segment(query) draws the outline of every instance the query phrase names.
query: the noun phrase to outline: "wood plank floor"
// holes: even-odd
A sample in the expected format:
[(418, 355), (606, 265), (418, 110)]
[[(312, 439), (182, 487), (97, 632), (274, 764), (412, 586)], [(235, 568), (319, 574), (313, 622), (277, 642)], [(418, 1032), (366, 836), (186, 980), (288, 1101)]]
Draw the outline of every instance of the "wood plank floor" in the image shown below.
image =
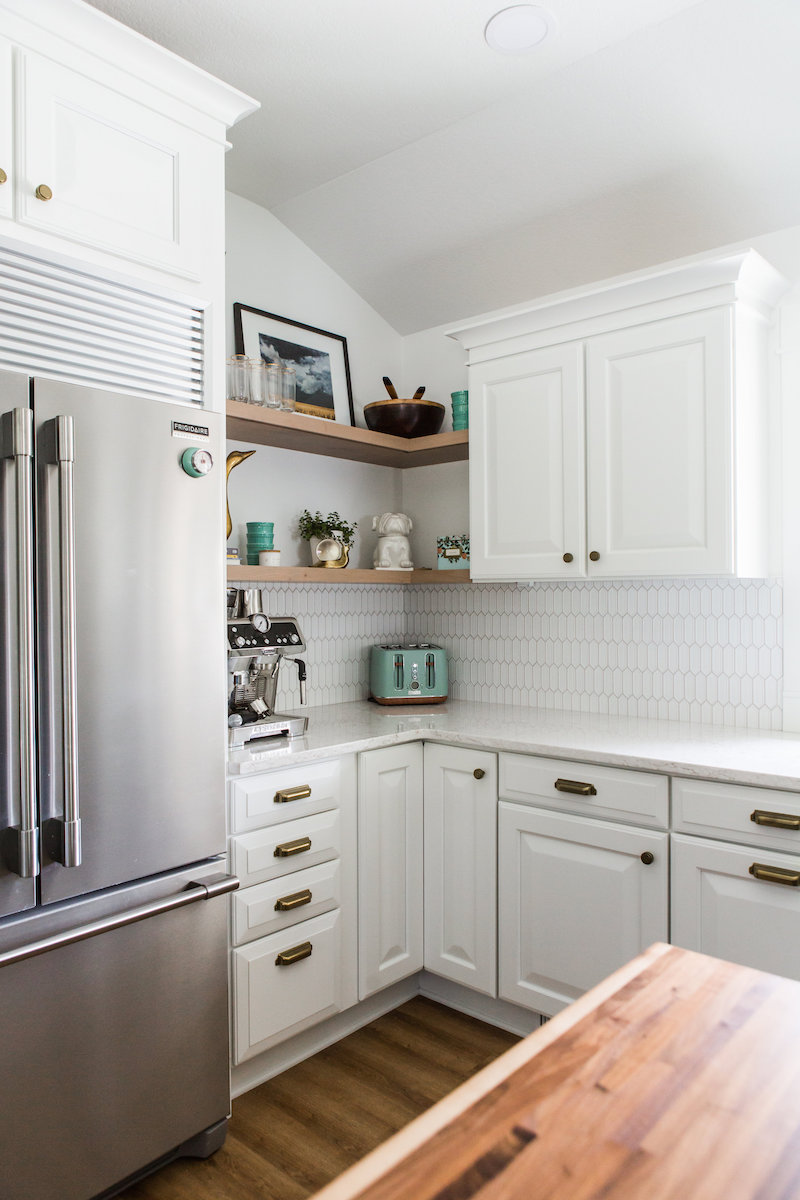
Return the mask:
[(519, 1040), (515, 1036), (418, 996), (331, 1047), (235, 1100), (227, 1140), (223, 1148), (208, 1160), (179, 1160), (121, 1193), (122, 1200), (303, 1200)]

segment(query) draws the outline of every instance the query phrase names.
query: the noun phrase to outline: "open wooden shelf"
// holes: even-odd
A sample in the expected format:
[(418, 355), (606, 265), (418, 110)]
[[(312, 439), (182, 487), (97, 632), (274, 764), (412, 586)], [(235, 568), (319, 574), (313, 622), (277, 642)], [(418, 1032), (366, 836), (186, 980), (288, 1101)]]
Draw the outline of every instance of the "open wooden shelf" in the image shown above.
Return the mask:
[(260, 583), (365, 584), (388, 584), (392, 583), (409, 584), (447, 584), (466, 583), (470, 582), (468, 569), (441, 570), (420, 568), (409, 571), (399, 571), (350, 568), (276, 567), (229, 565), (227, 569), (227, 582), (234, 583), (249, 581)]
[(235, 401), (227, 401), (227, 438), (384, 466), (404, 468), (468, 460), (468, 431), (447, 432), (432, 436), (409, 439), (381, 434), (323, 419), (259, 407)]

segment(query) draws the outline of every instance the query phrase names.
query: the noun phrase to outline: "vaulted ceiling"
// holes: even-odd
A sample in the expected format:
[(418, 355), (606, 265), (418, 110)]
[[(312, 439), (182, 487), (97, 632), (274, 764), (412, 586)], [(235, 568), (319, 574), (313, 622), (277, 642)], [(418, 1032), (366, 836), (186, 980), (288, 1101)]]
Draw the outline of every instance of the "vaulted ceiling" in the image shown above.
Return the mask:
[(262, 109), (233, 129), (227, 167), (229, 189), (268, 208), (332, 267), (402, 334), (800, 223), (800, 0), (543, 0), (553, 24), (549, 38), (528, 55), (502, 55), (488, 48), (481, 33), (501, 0), (111, 0), (90, 0), (100, 9), (260, 100)]

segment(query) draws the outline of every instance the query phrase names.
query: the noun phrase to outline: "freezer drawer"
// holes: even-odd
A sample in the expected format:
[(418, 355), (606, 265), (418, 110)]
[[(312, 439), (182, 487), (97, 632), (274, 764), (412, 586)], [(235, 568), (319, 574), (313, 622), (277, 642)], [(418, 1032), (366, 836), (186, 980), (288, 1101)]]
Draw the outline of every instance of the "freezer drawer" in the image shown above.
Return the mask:
[[(209, 867), (172, 873), (86, 901), (60, 906), (21, 922), (28, 944), (6, 934), (0, 953), (0, 1025), (3, 1031), (0, 1101), (0, 1194), (7, 1200), (89, 1200), (229, 1115), (226, 958), (227, 900), (224, 894), (193, 900), (205, 890), (190, 884), (210, 879)], [(174, 901), (183, 905), (11, 963), (7, 959), (81, 932), (97, 923), (105, 925)]]

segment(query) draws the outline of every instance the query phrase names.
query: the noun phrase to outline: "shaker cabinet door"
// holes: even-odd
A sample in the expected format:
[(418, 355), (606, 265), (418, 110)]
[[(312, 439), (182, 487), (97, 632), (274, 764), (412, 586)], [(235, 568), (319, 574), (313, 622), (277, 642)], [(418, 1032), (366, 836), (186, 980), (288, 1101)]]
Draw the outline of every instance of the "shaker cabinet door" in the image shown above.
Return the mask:
[(516, 355), (476, 366), (470, 369), (470, 486), (471, 574), (474, 579), (577, 578), (585, 575), (584, 474), (583, 352), (581, 343), (568, 344)]
[(496, 990), (496, 833), (497, 755), (458, 747), (428, 744), (425, 748), (425, 969), (493, 997)]
[(11, 43), (0, 37), (0, 218), (11, 218), (13, 214), (13, 189), (14, 183), (13, 150), (12, 55)]
[(19, 52), (17, 85), (18, 125), (24, 139), (17, 147), (17, 220), (23, 225), (196, 281), (210, 222), (218, 219), (216, 191), (222, 184), (214, 147), (189, 129), (78, 72), (31, 53)]
[(727, 307), (636, 326), (586, 340), (587, 398), (587, 462), (588, 574), (606, 577), (725, 574), (733, 571), (732, 317)]
[(569, 815), (561, 815), (503, 802), (499, 806), (499, 929), (500, 997), (551, 1016), (654, 942), (668, 940), (668, 835), (660, 832)]
[(423, 792), (422, 745), (416, 743), (369, 751), (359, 756), (359, 817), (358, 826), (359, 996), (360, 1000), (422, 969), (423, 954)]

